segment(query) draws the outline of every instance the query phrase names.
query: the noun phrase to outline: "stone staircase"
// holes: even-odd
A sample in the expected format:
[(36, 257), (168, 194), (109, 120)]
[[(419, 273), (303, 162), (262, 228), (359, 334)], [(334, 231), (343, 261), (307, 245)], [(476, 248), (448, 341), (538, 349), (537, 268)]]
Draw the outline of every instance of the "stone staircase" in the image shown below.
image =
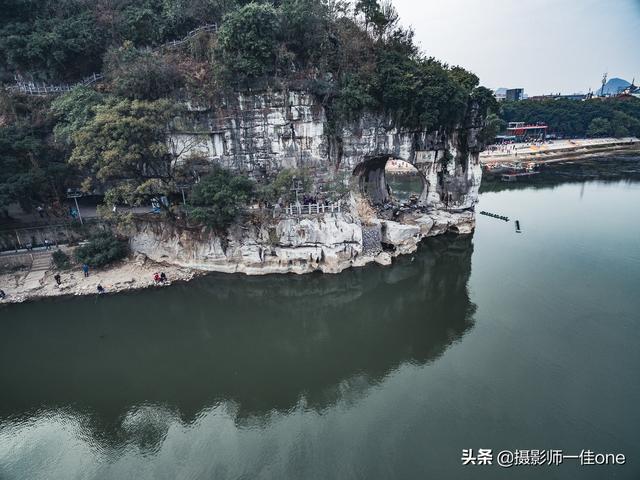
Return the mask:
[(33, 258), (33, 262), (29, 273), (25, 278), (23, 282), (23, 288), (26, 290), (30, 290), (40, 288), (42, 284), (41, 283), (45, 276), (47, 270), (51, 267), (52, 259), (52, 251), (43, 251), (41, 252), (36, 252), (32, 254)]
[(45, 271), (49, 269), (51, 265), (52, 261), (52, 251), (45, 251), (43, 252), (38, 252), (33, 254), (33, 262), (31, 268), (31, 272)]

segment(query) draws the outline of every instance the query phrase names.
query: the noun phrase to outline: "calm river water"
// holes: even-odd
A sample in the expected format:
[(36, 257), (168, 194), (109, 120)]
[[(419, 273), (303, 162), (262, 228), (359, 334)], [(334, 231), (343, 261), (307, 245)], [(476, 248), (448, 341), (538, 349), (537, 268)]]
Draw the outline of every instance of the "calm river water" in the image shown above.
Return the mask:
[[(480, 215), (474, 236), (432, 238), (413, 256), (399, 259), (392, 267), (371, 266), (337, 275), (254, 277), (214, 275), (184, 285), (123, 295), (38, 302), (0, 309), (0, 479), (17, 479), (467, 479), (640, 479), (640, 184), (589, 182), (537, 189), (529, 188), (483, 194), (479, 208), (521, 220), (523, 232), (517, 235), (514, 225)], [(582, 449), (627, 455), (625, 466), (582, 466), (568, 458), (561, 466), (500, 468), (496, 466), (461, 465), (462, 449), (557, 450), (576, 456)]]

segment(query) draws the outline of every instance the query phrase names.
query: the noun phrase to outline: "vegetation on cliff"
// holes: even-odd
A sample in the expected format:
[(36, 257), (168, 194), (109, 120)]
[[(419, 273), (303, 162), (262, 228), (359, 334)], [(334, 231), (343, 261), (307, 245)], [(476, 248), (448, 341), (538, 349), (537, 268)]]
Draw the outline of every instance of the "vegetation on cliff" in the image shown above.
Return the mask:
[(119, 239), (108, 231), (94, 236), (87, 243), (77, 248), (74, 253), (76, 259), (79, 263), (88, 265), (95, 268), (103, 267), (113, 263), (126, 257), (129, 252), (127, 243)]
[(254, 192), (255, 187), (252, 181), (241, 175), (234, 174), (219, 167), (213, 167), (211, 173), (203, 177), (199, 183), (193, 189), (190, 200), (191, 206), (188, 211), (190, 218), (216, 230), (222, 230), (230, 224), (247, 204)]
[[(67, 186), (81, 186), (85, 191), (104, 195), (107, 203), (133, 205), (180, 192), (184, 185), (194, 185), (205, 171), (201, 159), (190, 157), (184, 145), (172, 145), (166, 137), (172, 123), (179, 122), (186, 100), (216, 108), (232, 91), (266, 88), (301, 88), (313, 92), (325, 106), (329, 119), (329, 131), (340, 132), (340, 127), (368, 112), (385, 116), (393, 126), (410, 131), (451, 130), (465, 121), (473, 104), (481, 117), (496, 107), (491, 91), (479, 86), (478, 77), (460, 67), (451, 67), (421, 53), (413, 40), (413, 32), (400, 26), (397, 13), (389, 1), (369, 0), (346, 1), (334, 0), (98, 0), (0, 0), (0, 7), (5, 13), (0, 20), (0, 78), (6, 85), (19, 78), (56, 84), (80, 82), (84, 76), (100, 71), (105, 77), (99, 84), (78, 87), (56, 98), (29, 98), (6, 91), (0, 99), (0, 207), (19, 201), (25, 208), (61, 196)], [(197, 217), (216, 225), (226, 224), (237, 203), (221, 204), (214, 214), (210, 188), (199, 185), (191, 195)], [(256, 195), (273, 197), (285, 191), (275, 178), (275, 185), (256, 188)], [(241, 198), (254, 194), (234, 183)], [(177, 45), (166, 42), (187, 37)], [(214, 27), (193, 31), (206, 23)]]

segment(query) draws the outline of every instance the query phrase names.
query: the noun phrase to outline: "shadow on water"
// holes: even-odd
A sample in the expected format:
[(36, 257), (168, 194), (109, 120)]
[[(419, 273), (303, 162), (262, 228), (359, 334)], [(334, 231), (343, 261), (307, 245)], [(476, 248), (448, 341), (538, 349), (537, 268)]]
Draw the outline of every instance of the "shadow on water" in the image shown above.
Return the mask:
[(161, 440), (151, 433), (137, 432), (127, 427), (132, 415), (151, 415), (166, 409), (186, 423), (194, 422), (200, 412), (221, 402), (232, 402), (237, 408), (237, 421), (275, 411), (288, 411), (304, 399), (306, 407), (319, 411), (351, 396), (356, 398), (403, 363), (424, 364), (434, 360), (472, 327), (475, 307), (470, 301), (467, 286), (471, 270), (472, 237), (445, 237), (429, 239), (413, 257), (402, 257), (391, 267), (371, 266), (331, 275), (247, 277), (217, 274), (169, 288), (112, 296), (45, 301), (4, 308), (0, 320), (0, 424), (18, 422), (40, 412), (66, 411), (87, 418), (89, 431), (101, 442), (118, 445), (129, 435), (142, 435), (152, 444)]

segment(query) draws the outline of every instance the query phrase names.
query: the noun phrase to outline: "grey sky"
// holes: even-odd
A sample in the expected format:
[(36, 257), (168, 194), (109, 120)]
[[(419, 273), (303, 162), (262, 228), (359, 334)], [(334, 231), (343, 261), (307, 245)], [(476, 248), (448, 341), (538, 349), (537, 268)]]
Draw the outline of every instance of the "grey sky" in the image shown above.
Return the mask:
[(479, 75), (483, 84), (491, 88), (506, 87), (523, 87), (529, 95), (555, 92), (570, 93), (598, 88), (603, 72), (608, 71), (610, 77), (619, 77), (631, 81), (634, 76), (640, 82), (640, 0), (393, 0), (404, 24), (413, 26), (419, 43), (425, 53), (453, 65), (461, 65)]

